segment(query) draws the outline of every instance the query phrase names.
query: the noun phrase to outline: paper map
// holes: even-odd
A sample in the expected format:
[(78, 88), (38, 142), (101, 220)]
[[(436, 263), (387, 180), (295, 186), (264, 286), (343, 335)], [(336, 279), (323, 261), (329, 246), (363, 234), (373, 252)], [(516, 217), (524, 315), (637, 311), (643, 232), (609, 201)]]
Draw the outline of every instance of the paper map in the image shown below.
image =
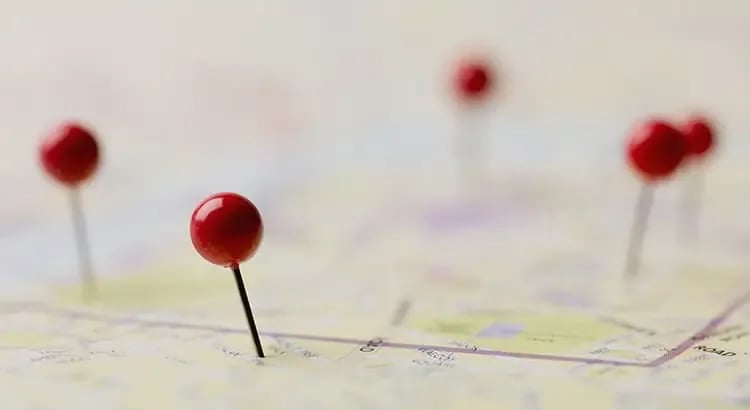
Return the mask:
[[(346, 172), (296, 172), (261, 185), (252, 178), (230, 184), (251, 191), (245, 194), (256, 199), (266, 222), (266, 236), (257, 257), (242, 266), (268, 358), (256, 359), (230, 272), (201, 261), (184, 238), (178, 244), (148, 245), (156, 255), (137, 254), (119, 260), (119, 274), (100, 274), (98, 300), (91, 305), (82, 302), (72, 252), (59, 252), (55, 263), (68, 265), (67, 278), (12, 294), (0, 305), (0, 376), (8, 408), (96, 408), (106, 402), (108, 408), (308, 408), (506, 408), (513, 409), (580, 408), (742, 408), (750, 404), (750, 374), (745, 365), (750, 359), (750, 282), (742, 264), (741, 229), (731, 230), (719, 209), (707, 209), (701, 234), (714, 236), (697, 244), (680, 243), (674, 209), (678, 208), (679, 189), (662, 188), (663, 206), (657, 207), (640, 278), (630, 281), (622, 279), (623, 244), (638, 183), (623, 170), (621, 182), (600, 189), (613, 197), (586, 196), (576, 181), (537, 174), (496, 176), (483, 181), (486, 190), (458, 191), (449, 166), (434, 163), (434, 172), (411, 172), (405, 167), (346, 166)], [(185, 213), (185, 235), (193, 191), (186, 191), (174, 209)], [(171, 203), (167, 195), (150, 201), (154, 211)], [(110, 222), (126, 236), (127, 215)], [(160, 241), (140, 233), (144, 244)], [(28, 229), (40, 236), (49, 226)], [(105, 249), (105, 235), (93, 244)], [(711, 196), (728, 201), (733, 193)], [(157, 221), (144, 215), (144, 227)]]
[[(0, 408), (13, 410), (364, 409), (495, 410), (750, 409), (750, 241), (747, 108), (749, 104), (748, 1), (691, 2), (636, 0), (621, 4), (583, 0), (561, 2), (382, 0), (378, 1), (110, 2), (0, 2), (2, 135), (0, 141)], [(676, 120), (703, 108), (720, 124), (718, 152), (702, 170), (696, 166), (656, 188), (639, 276), (623, 278), (626, 242), (640, 185), (623, 160), (623, 142), (634, 121), (657, 114)], [(231, 272), (201, 260), (190, 243), (188, 227), (192, 210), (206, 195), (231, 190), (252, 199), (263, 216), (266, 234), (256, 256), (241, 267), (267, 358), (256, 359)], [(82, 193), (98, 290), (94, 303), (83, 302), (66, 192), (38, 169), (37, 143), (58, 121), (78, 119), (98, 132), (103, 147), (102, 168)], [(476, 50), (487, 52), (499, 66), (498, 92), (479, 122), (461, 116), (448, 84), (457, 59)], [(461, 132), (487, 137), (471, 179), (458, 179), (456, 151)], [(694, 226), (682, 220), (686, 190), (703, 171), (704, 186)]]

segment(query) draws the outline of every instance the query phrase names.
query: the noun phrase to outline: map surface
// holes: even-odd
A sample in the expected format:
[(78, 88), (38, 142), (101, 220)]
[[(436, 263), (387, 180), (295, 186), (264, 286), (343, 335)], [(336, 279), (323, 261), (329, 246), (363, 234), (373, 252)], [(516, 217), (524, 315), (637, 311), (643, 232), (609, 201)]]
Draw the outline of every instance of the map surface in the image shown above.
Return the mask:
[[(590, 0), (521, 2), (509, 0), (312, 1), (112, 2), (39, 0), (32, 2), (1, 2), (0, 145), (0, 404), (3, 409), (558, 409), (737, 409), (750, 407), (750, 265), (750, 219), (747, 215), (750, 60), (746, 42), (750, 3), (744, 0), (701, 2), (634, 0), (620, 4)], [(625, 247), (640, 183), (625, 167), (621, 144), (634, 122), (653, 113), (677, 120), (703, 108), (718, 117), (720, 142), (716, 157), (657, 186), (639, 276), (623, 277)], [(202, 260), (191, 247), (188, 231), (189, 215), (200, 200), (218, 191), (235, 191), (255, 201), (264, 217), (266, 235), (257, 255), (241, 266), (268, 358), (256, 360), (231, 274)], [(79, 119), (95, 128), (103, 145), (102, 169), (82, 193), (99, 293), (94, 303), (82, 302), (66, 192), (45, 178), (35, 157), (39, 137), (65, 119)], [(476, 50), (491, 56), (499, 69), (499, 89), (483, 123), (465, 124), (446, 85), (457, 59)], [(456, 140), (472, 130), (487, 137), (475, 176), (462, 180), (456, 172)], [(691, 185), (704, 180), (696, 221), (687, 224), (683, 214)]]
[[(681, 229), (680, 208), (691, 171), (670, 184), (656, 186), (656, 202), (639, 276), (627, 279), (622, 273), (626, 237), (639, 182), (616, 164), (598, 177), (572, 171), (567, 177), (519, 167), (485, 174), (466, 185), (435, 144), (424, 143), (421, 162), (401, 161), (393, 145), (355, 140), (339, 149), (365, 152), (371, 160), (349, 165), (342, 152), (305, 152), (274, 169), (275, 158), (267, 163), (207, 167), (201, 179), (159, 195), (159, 182), (144, 183), (144, 197), (126, 203), (90, 200), (93, 247), (99, 267), (97, 300), (84, 303), (64, 216), (57, 223), (29, 224), (22, 231), (39, 246), (58, 241), (47, 263), (61, 273), (31, 281), (8, 276), (9, 289), (0, 305), (0, 376), (12, 408), (95, 408), (105, 401), (108, 408), (244, 408), (250, 405), (271, 408), (494, 408), (741, 408), (750, 405), (750, 328), (750, 283), (743, 260), (748, 238), (733, 217), (739, 193), (709, 184), (699, 231), (692, 236)], [(256, 359), (230, 272), (202, 261), (190, 246), (187, 230), (190, 209), (212, 186), (240, 191), (257, 202), (266, 223), (266, 237), (256, 257), (241, 266), (268, 357)], [(48, 265), (42, 260), (29, 261), (21, 252), (29, 242), (15, 242), (17, 251), (7, 259), (19, 268)], [(248, 176), (225, 181), (246, 166)], [(716, 179), (723, 168), (713, 167), (706, 177)], [(95, 184), (86, 188), (87, 198), (102, 187)], [(242, 152), (221, 159), (236, 164)], [(63, 196), (46, 207), (64, 207)]]

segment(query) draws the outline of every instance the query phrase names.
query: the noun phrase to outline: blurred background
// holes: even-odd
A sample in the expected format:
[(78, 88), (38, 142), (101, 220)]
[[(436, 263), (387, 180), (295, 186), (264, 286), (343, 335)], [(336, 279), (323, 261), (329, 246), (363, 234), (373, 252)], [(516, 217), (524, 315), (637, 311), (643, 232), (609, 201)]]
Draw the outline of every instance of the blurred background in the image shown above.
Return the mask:
[[(604, 164), (617, 171), (624, 170), (620, 147), (632, 122), (653, 114), (680, 117), (697, 110), (711, 114), (721, 125), (723, 159), (743, 163), (750, 93), (750, 56), (746, 45), (750, 30), (750, 3), (744, 0), (632, 0), (624, 3), (593, 0), (428, 0), (348, 0), (186, 1), (0, 0), (0, 135), (2, 203), (0, 213), (5, 260), (17, 254), (11, 246), (55, 247), (54, 242), (19, 236), (25, 220), (38, 219), (38, 209), (46, 208), (46, 222), (59, 221), (61, 239), (70, 233), (63, 195), (42, 174), (35, 156), (39, 140), (63, 119), (78, 119), (90, 125), (102, 136), (106, 165), (86, 196), (95, 234), (103, 235), (112, 219), (124, 225), (156, 207), (158, 193), (168, 199), (170, 188), (194, 188), (184, 199), (186, 215), (175, 215), (175, 227), (187, 217), (195, 198), (217, 190), (236, 188), (231, 180), (220, 186), (198, 178), (212, 168), (227, 178), (235, 171), (259, 177), (264, 160), (282, 152), (295, 152), (299, 158), (316, 150), (335, 150), (343, 146), (363, 157), (375, 154), (362, 141), (383, 141), (417, 159), (426, 136), (449, 137), (458, 118), (449, 83), (457, 59), (476, 52), (491, 56), (498, 69), (500, 88), (490, 114), (488, 128), (527, 155), (509, 155), (504, 159), (530, 168), (564, 160), (589, 173)], [(96, 214), (107, 202), (119, 204), (121, 211)]]
[[(27, 153), (35, 138), (61, 117), (82, 117), (110, 135), (128, 135), (128, 144), (168, 139), (207, 141), (222, 138), (262, 139), (265, 134), (300, 134), (347, 138), (345, 133), (330, 130), (359, 130), (388, 121), (412, 123), (444, 121), (453, 114), (445, 82), (457, 58), (477, 50), (494, 56), (504, 78), (501, 116), (510, 120), (542, 122), (608, 123), (642, 117), (646, 113), (678, 113), (695, 108), (715, 112), (730, 131), (742, 130), (750, 92), (750, 56), (746, 50), (750, 4), (741, 0), (693, 1), (675, 0), (639, 0), (622, 3), (581, 0), (482, 1), (308, 0), (238, 1), (108, 1), (72, 0), (62, 3), (45, 0), (0, 1), (0, 50), (2, 54), (0, 108), (3, 123), (2, 152)], [(112, 149), (129, 149), (118, 142)]]

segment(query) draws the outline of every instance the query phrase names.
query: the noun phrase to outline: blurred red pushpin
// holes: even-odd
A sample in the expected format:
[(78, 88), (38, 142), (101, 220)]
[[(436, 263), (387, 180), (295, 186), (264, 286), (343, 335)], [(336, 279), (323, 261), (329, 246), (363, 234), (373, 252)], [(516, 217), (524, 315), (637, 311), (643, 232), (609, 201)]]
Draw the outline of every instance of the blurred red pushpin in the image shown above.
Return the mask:
[(456, 91), (459, 97), (464, 101), (471, 104), (475, 104), (484, 100), (489, 94), (493, 85), (493, 75), (489, 63), (483, 60), (476, 59), (464, 61), (458, 68), (456, 73), (455, 84)]
[(702, 197), (704, 178), (704, 162), (715, 147), (716, 142), (715, 129), (709, 120), (702, 116), (693, 116), (682, 126), (682, 134), (686, 141), (688, 151), (686, 160), (689, 172), (687, 190), (683, 203), (682, 226), (685, 239), (695, 239), (698, 223), (698, 215)]
[(40, 150), (40, 158), (45, 171), (56, 180), (69, 188), (75, 238), (77, 245), (82, 282), (84, 299), (88, 299), (94, 295), (95, 287), (93, 274), (91, 266), (84, 214), (81, 205), (79, 186), (91, 177), (97, 169), (99, 164), (99, 147), (93, 132), (76, 123), (67, 123), (58, 128), (43, 141)]
[(263, 234), (263, 226), (260, 214), (254, 204), (247, 199), (235, 193), (218, 193), (208, 197), (198, 204), (191, 217), (190, 228), (191, 240), (198, 253), (209, 262), (224, 267), (228, 267), (233, 271), (235, 280), (248, 324), (258, 356), (262, 358), (264, 354), (259, 335), (241, 274), (239, 264), (253, 256), (259, 247)]
[(687, 154), (687, 146), (681, 132), (662, 120), (652, 119), (638, 125), (629, 138), (626, 152), (628, 161), (631, 166), (641, 177), (643, 181), (638, 200), (626, 255), (625, 274), (629, 276), (634, 276), (638, 273), (643, 241), (648, 221), (648, 217), (653, 199), (653, 184), (670, 176), (679, 166)]
[(481, 132), (478, 128), (477, 117), (494, 90), (496, 80), (491, 64), (484, 58), (474, 57), (460, 62), (455, 73), (453, 84), (454, 90), (458, 100), (466, 111), (461, 113), (461, 130), (457, 138), (457, 158), (460, 170), (465, 180), (470, 179), (475, 169), (482, 168), (481, 159), (477, 157), (484, 149)]

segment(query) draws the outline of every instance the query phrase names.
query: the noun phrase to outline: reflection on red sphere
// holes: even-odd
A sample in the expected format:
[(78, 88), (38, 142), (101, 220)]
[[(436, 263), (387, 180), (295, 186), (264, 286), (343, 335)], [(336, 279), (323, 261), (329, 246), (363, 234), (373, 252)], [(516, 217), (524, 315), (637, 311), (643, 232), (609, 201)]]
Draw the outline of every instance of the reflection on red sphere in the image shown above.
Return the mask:
[(263, 234), (263, 226), (260, 214), (254, 204), (247, 199), (235, 193), (218, 193), (208, 197), (198, 204), (191, 217), (190, 232), (193, 245), (199, 254), (208, 261), (214, 264), (227, 267), (234, 267), (253, 256), (259, 247)]
[(667, 177), (677, 169), (687, 154), (687, 144), (681, 132), (663, 120), (654, 119), (639, 124), (630, 136), (627, 146), (627, 157), (630, 165), (646, 179), (651, 181)]
[(93, 132), (76, 123), (68, 123), (57, 129), (44, 140), (40, 149), (40, 158), (45, 171), (56, 180), (68, 186), (77, 186), (91, 177), (97, 169), (99, 162), (99, 147)]

